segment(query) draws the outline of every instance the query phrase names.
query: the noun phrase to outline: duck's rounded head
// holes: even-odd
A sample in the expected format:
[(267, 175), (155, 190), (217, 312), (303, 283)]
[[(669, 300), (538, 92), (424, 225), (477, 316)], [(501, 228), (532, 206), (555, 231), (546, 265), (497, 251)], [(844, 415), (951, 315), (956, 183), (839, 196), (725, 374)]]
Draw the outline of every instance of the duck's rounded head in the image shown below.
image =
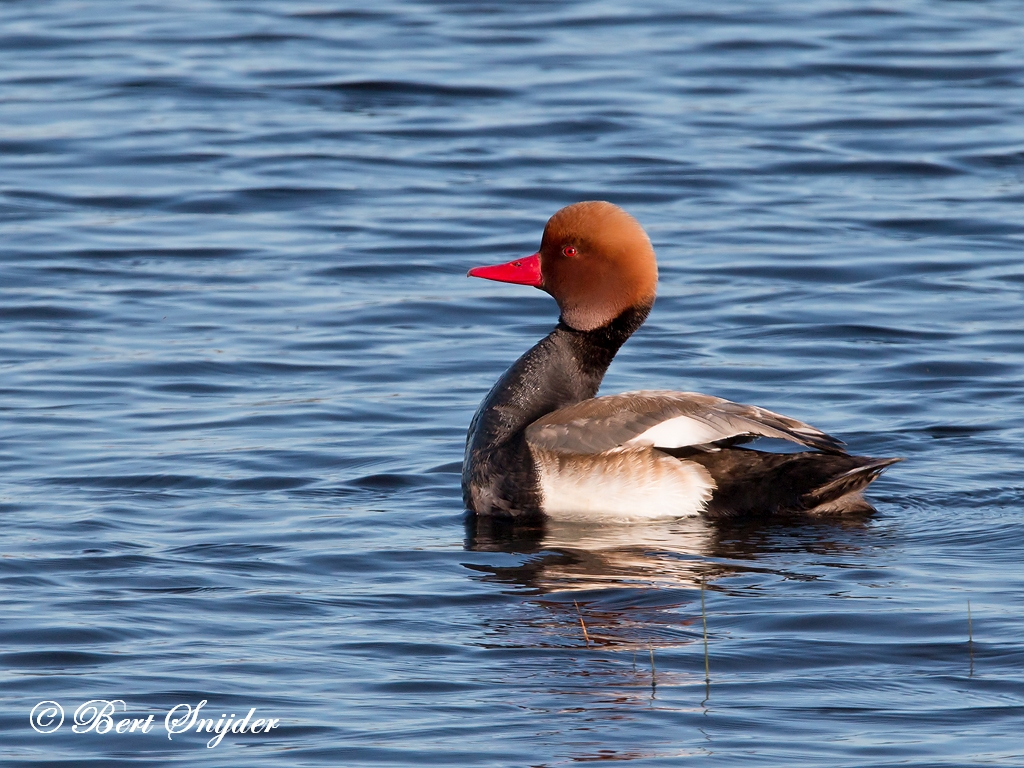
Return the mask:
[(480, 267), (469, 271), (470, 276), (537, 286), (547, 292), (558, 302), (563, 322), (577, 330), (588, 331), (606, 325), (628, 309), (649, 306), (654, 302), (658, 274), (655, 254), (649, 239), (640, 224), (620, 207), (604, 201), (586, 201), (562, 208), (549, 219), (543, 233), (540, 250), (532, 256), (492, 267)]

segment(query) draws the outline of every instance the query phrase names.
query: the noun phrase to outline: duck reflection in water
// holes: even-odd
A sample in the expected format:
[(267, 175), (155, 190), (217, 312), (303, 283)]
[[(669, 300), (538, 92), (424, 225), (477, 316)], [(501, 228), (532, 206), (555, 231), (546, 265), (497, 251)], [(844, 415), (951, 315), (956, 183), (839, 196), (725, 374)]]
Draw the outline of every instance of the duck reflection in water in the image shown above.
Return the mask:
[[(547, 609), (537, 620), (546, 626), (540, 643), (584, 644), (579, 620), (586, 621), (588, 644), (633, 650), (681, 645), (701, 640), (701, 590), (718, 591), (722, 578), (747, 573), (771, 573), (773, 569), (757, 563), (764, 555), (784, 551), (825, 555), (858, 551), (855, 537), (845, 535), (866, 527), (868, 516), (816, 519), (798, 518), (772, 521), (718, 522), (695, 518), (645, 525), (596, 525), (552, 521), (541, 518), (510, 520), (469, 513), (465, 520), (465, 550), (474, 552), (501, 553), (517, 556), (515, 564), (473, 563), (466, 565), (485, 581), (502, 584), (532, 593), (536, 603)], [(520, 636), (523, 627), (508, 630)]]

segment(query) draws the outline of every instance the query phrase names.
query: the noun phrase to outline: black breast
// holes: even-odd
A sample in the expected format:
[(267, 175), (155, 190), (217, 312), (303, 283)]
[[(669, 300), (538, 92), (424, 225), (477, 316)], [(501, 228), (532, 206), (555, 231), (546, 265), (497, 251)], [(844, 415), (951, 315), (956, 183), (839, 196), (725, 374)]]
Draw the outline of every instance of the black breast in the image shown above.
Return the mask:
[(620, 346), (645, 319), (651, 306), (629, 309), (607, 325), (592, 331), (579, 331), (561, 323), (546, 337), (516, 361), (494, 385), (479, 407), (469, 427), (462, 477), (464, 503), (469, 510), (479, 513), (510, 517), (538, 515), (541, 503), (537, 471), (525, 440), (525, 428), (543, 415), (594, 396), (610, 363)]

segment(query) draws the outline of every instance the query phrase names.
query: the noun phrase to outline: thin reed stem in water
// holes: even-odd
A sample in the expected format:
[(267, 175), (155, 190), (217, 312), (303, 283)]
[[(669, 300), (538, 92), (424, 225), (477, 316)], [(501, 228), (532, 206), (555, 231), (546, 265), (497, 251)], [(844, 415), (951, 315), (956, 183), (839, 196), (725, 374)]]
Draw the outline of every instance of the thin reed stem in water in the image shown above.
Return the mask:
[(652, 682), (652, 690), (656, 685), (656, 671), (654, 657), (653, 644), (649, 644), (650, 658), (651, 662)]
[(589, 638), (582, 614), (576, 601), (574, 599), (574, 605), (576, 608), (578, 614), (584, 637), (586, 646), (589, 647)]
[(969, 598), (967, 602), (968, 616), (969, 644), (969, 658), (970, 662), (969, 677), (973, 677), (973, 637), (972, 618), (971, 611), (970, 602)]
[(707, 622), (705, 602), (705, 587), (706, 577), (702, 576), (701, 587), (701, 603), (703, 627), (704, 654), (705, 666), (705, 677), (706, 683), (709, 683), (709, 654), (708, 645)]
[(969, 644), (973, 645), (972, 617), (971, 612), (970, 601), (968, 598), (967, 605), (968, 618), (969, 640)]

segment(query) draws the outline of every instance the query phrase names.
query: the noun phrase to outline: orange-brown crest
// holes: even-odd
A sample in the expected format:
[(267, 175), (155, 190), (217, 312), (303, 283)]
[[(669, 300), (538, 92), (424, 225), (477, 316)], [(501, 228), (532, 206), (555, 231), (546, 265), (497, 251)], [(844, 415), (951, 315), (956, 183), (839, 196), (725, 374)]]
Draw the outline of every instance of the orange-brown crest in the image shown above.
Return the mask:
[(649, 239), (639, 223), (618, 206), (602, 201), (589, 201), (574, 204), (561, 209), (550, 218), (543, 233), (540, 254), (543, 288), (557, 300), (565, 323), (579, 330), (592, 330), (609, 322), (627, 309), (653, 303), (658, 275), (655, 255)]

